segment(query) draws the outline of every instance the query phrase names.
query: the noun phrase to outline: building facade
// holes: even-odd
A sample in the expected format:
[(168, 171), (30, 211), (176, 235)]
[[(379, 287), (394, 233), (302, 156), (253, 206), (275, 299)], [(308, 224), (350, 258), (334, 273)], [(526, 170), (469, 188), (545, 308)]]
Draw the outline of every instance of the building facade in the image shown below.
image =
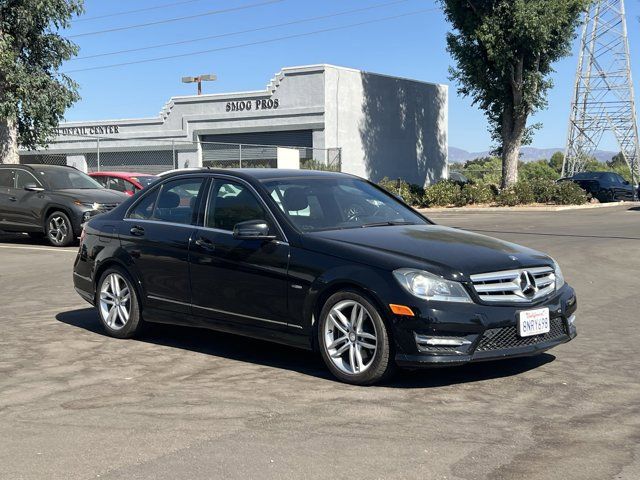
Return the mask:
[(140, 169), (145, 165), (154, 165), (157, 170), (219, 164), (235, 157), (258, 160), (263, 156), (269, 157), (272, 146), (294, 147), (307, 152), (314, 161), (327, 164), (338, 156), (341, 170), (376, 181), (384, 177), (399, 178), (422, 185), (447, 177), (447, 137), (448, 91), (446, 86), (381, 75), (329, 65), (284, 68), (270, 81), (265, 90), (224, 94), (172, 97), (156, 118), (64, 123), (59, 127), (57, 136), (46, 151), (21, 152), (22, 163), (43, 161), (44, 157), (90, 169)]

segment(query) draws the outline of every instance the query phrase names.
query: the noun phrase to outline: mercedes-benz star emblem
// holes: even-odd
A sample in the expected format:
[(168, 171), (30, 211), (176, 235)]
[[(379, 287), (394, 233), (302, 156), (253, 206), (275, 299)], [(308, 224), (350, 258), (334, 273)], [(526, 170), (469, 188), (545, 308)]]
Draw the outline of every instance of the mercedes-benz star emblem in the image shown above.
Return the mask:
[(519, 278), (520, 288), (522, 293), (525, 297), (530, 298), (534, 296), (538, 289), (536, 283), (534, 276), (528, 271), (522, 271)]

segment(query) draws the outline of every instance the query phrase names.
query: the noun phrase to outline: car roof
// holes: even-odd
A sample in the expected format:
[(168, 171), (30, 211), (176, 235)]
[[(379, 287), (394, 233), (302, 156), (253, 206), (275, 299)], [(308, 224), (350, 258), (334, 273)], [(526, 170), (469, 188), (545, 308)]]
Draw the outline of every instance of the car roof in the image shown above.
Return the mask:
[(145, 173), (128, 172), (106, 171), (101, 171), (97, 172), (92, 172), (88, 174), (91, 176), (112, 176), (121, 178), (142, 177), (155, 177), (156, 175)]
[(0, 168), (8, 168), (25, 167), (31, 169), (47, 170), (48, 169), (70, 168), (74, 169), (76, 168), (68, 165), (59, 165), (37, 164), (0, 164)]
[(260, 181), (265, 180), (271, 180), (297, 178), (335, 178), (354, 177), (351, 175), (337, 172), (309, 170), (266, 168), (219, 169), (200, 168), (198, 169), (187, 169), (168, 174), (162, 178), (166, 178), (183, 174), (203, 173), (233, 175), (242, 178), (248, 178)]

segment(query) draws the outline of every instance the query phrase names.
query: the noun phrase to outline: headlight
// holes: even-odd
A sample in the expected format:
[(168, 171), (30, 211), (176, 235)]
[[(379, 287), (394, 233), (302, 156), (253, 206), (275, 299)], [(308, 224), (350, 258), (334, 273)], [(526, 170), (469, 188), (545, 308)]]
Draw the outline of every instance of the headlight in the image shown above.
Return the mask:
[(100, 203), (92, 202), (83, 202), (79, 200), (74, 200), (74, 204), (80, 206), (82, 206), (90, 208), (94, 210), (98, 210), (102, 205)]
[(560, 289), (565, 283), (565, 280), (563, 274), (559, 265), (556, 261), (552, 259), (553, 261), (554, 266), (555, 282), (555, 287), (556, 291)]
[(450, 281), (426, 271), (413, 269), (403, 269), (394, 270), (393, 274), (403, 287), (412, 294), (420, 298), (428, 300), (467, 303), (473, 303), (464, 287), (459, 283), (454, 281)]

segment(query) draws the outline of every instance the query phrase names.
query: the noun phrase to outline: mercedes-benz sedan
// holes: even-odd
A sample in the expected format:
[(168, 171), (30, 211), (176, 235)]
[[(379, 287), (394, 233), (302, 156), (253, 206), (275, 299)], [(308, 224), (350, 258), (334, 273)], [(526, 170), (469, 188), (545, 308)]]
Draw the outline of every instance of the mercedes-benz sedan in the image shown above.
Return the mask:
[(436, 225), (381, 188), (360, 178), (339, 173), (269, 169), (202, 170), (170, 174), (109, 212), (86, 223), (74, 269), (74, 284), (79, 294), (96, 307), (107, 334), (120, 338), (135, 336), (142, 321), (172, 323), (222, 330), (319, 351), (331, 373), (344, 382), (369, 385), (388, 377), (397, 366), (415, 367), (449, 365), (538, 354), (575, 337), (576, 295), (565, 282), (559, 264), (543, 253), (482, 235)]

